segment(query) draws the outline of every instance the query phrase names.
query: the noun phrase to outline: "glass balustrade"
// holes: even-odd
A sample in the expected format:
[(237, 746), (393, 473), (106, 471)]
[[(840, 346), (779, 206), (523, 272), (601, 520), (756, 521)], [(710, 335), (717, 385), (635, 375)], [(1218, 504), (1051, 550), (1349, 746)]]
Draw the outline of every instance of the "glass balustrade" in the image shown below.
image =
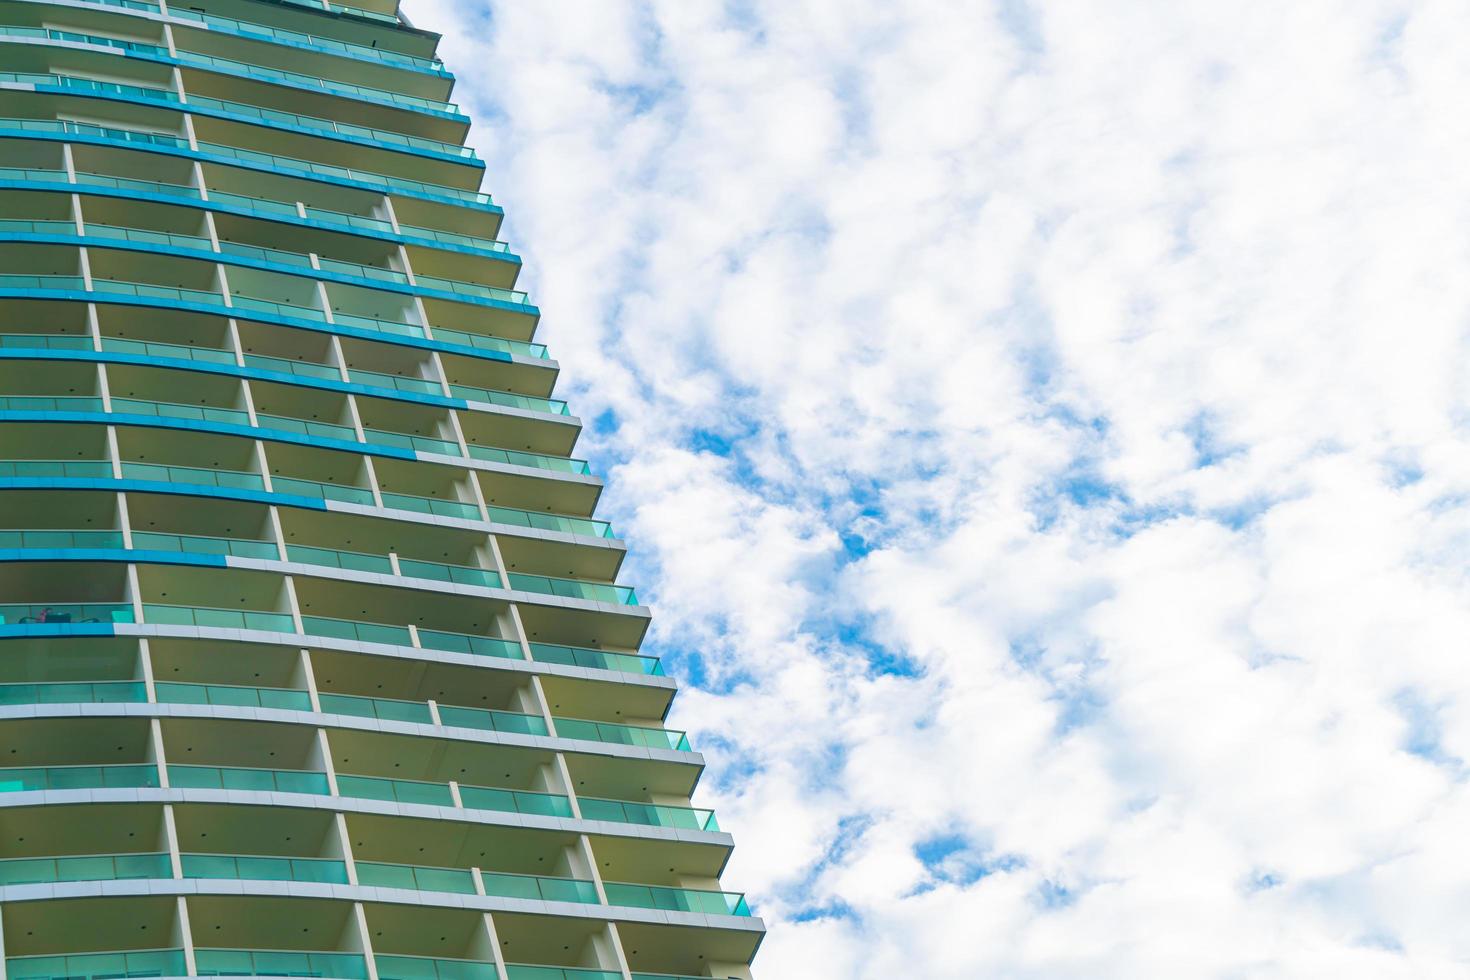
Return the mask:
[(463, 456), (458, 443), (431, 437), (408, 434), (364, 427), (366, 442), (419, 452), (424, 452), (441, 455)]
[(345, 797), (410, 804), (432, 805), (449, 807), (455, 804), (448, 784), (431, 782), (338, 774), (337, 781), (340, 794)]
[(581, 814), (584, 819), (680, 829), (718, 832), (719, 828), (713, 811), (690, 808), (583, 797), (579, 797), (578, 801)]
[(495, 965), (491, 962), (383, 954), (379, 953), (374, 956), (379, 980), (497, 980), (498, 976)]
[(164, 196), (187, 198), (191, 200), (200, 200), (202, 196), (198, 187), (167, 182), (118, 177), (81, 171), (77, 171), (75, 175), (76, 183), (93, 186), (136, 191)]
[(441, 722), (444, 726), (511, 734), (543, 736), (549, 734), (545, 721), (540, 716), (514, 712), (439, 704), (438, 709)]
[(330, 792), (326, 773), (301, 770), (278, 770), (257, 768), (170, 764), (167, 768), (170, 786), (174, 788), (231, 790), (297, 793), (315, 795), (326, 795)]
[(469, 444), (467, 447), (471, 458), (484, 461), (530, 467), (548, 471), (569, 473), (579, 475), (591, 475), (590, 463), (583, 460), (544, 455)]
[(610, 905), (614, 905), (666, 911), (690, 912), (711, 915), (730, 915), (747, 917), (752, 914), (743, 894), (692, 889), (605, 882), (604, 887)]
[(271, 560), (279, 558), (275, 542), (246, 539), (238, 539), (191, 535), (179, 535), (137, 531), (132, 533), (133, 549), (167, 551), (194, 554), (202, 554)]
[(349, 377), (352, 382), (398, 391), (432, 395), (443, 395), (440, 384), (436, 381), (412, 377), (405, 377), (349, 368)]
[(402, 646), (412, 646), (411, 633), (406, 627), (314, 616), (302, 616), (303, 629), (308, 635), (369, 643), (375, 643)]
[(82, 396), (11, 396), (0, 398), (0, 411), (77, 413), (100, 412), (104, 406), (101, 398)]
[(36, 132), (67, 134), (118, 142), (164, 146), (175, 148), (187, 148), (188, 142), (186, 138), (167, 133), (100, 126), (64, 120), (11, 118), (0, 118), (0, 130), (25, 133)]
[(400, 557), (399, 562), (400, 572), (402, 576), (457, 584), (493, 588), (501, 588), (500, 576), (493, 571), (481, 568), (405, 559)]
[(289, 614), (262, 611), (154, 604), (144, 604), (144, 621), (150, 625), (188, 626), (201, 628), (242, 629), (289, 633), (296, 633), (292, 618)]
[(498, 638), (424, 629), (418, 629), (419, 642), (423, 648), (479, 656), (495, 657), (505, 659), (523, 659), (520, 645), (515, 641)]
[(92, 338), (86, 336), (59, 334), (0, 334), (0, 349), (93, 350)]
[(661, 663), (657, 658), (642, 655), (538, 643), (530, 643), (532, 659), (541, 662), (656, 676), (665, 676)]
[(232, 351), (154, 342), (143, 342), (103, 336), (100, 343), (103, 351), (143, 356), (152, 359), (187, 360), (196, 362), (235, 365), (235, 357)]
[(146, 683), (140, 681), (99, 681), (95, 682), (50, 682), (7, 684), (0, 685), (0, 706), (95, 703), (143, 703), (147, 701)]
[(247, 976), (326, 978), (330, 980), (367, 980), (368, 975), (364, 956), (354, 953), (303, 951), (242, 950), (197, 948), (195, 952), (197, 975), (226, 977)]
[(74, 954), (5, 957), (7, 980), (130, 980), (134, 978), (179, 977), (187, 975), (183, 949), (134, 950), (80, 953)]
[(608, 971), (580, 968), (543, 966), (523, 964), (506, 964), (508, 980), (621, 980), (622, 974), (616, 971)]
[(600, 583), (508, 572), (509, 588), (517, 590), (552, 595), (560, 597), (582, 599), (618, 605), (637, 606), (638, 602), (635, 592), (632, 588)]
[[(224, 240), (220, 240), (218, 249), (223, 254), (279, 265), (295, 266), (304, 269), (312, 268), (310, 255), (288, 251), (281, 249), (250, 245)], [(295, 213), (293, 207), (290, 212)]]
[(572, 812), (569, 799), (565, 796), (525, 791), (517, 791), (498, 788), (460, 785), (459, 789), (463, 808), (470, 809), (514, 813), (525, 815), (571, 818)]
[[(0, 223), (0, 234), (13, 235), (56, 235), (71, 236), (76, 234), (76, 224), (72, 221), (27, 220), (19, 219), (2, 219)], [(0, 179), (7, 179), (9, 168), (0, 168)]]
[(147, 43), (47, 28), (36, 28), (6, 25), (0, 25), (0, 37), (10, 37), (37, 40), (51, 40), (108, 47), (126, 51), (166, 58), (168, 53), (166, 48)]
[(319, 257), (318, 262), (322, 271), (359, 278), (368, 279), (404, 285), (408, 284), (408, 276), (404, 273), (396, 270), (333, 259)]
[(85, 290), (85, 281), (81, 276), (0, 274), (0, 289), (29, 290)]
[(427, 336), (422, 326), (371, 317), (334, 312), (332, 321), (338, 325), (358, 328), (378, 333), (423, 339)]
[(331, 501), (370, 506), (375, 502), (372, 491), (357, 487), (299, 479), (272, 475), (272, 487), (275, 492)]
[(228, 685), (169, 682), (155, 682), (156, 697), (159, 703), (261, 708), (300, 711), (312, 711), (311, 699), (308, 691)]
[(248, 413), (240, 410), (116, 397), (111, 400), (113, 413), (141, 415), (152, 417), (248, 426), (251, 422)]
[(601, 904), (593, 882), (575, 879), (488, 872), (482, 870), (481, 877), (486, 894), (497, 897), (585, 904)]
[(173, 875), (170, 858), (167, 853), (139, 854), (108, 854), (34, 858), (16, 858), (0, 860), (0, 886), (46, 883), (105, 881), (169, 878)]
[(389, 721), (428, 724), (434, 722), (427, 703), (421, 702), (337, 694), (319, 693), (318, 697), (322, 712), (327, 713)]
[(613, 537), (610, 525), (606, 522), (591, 519), (579, 518), (493, 506), (487, 506), (490, 522), (516, 526), (603, 538)]
[(168, 246), (196, 251), (214, 251), (210, 238), (197, 236), (155, 231), (144, 229), (88, 223), (83, 226), (83, 237)]
[(57, 625), (111, 623), (133, 623), (133, 607), (127, 604), (115, 603), (89, 603), (81, 604), (57, 602), (50, 603), (10, 604), (0, 605), (0, 625)]
[(122, 462), (121, 467), (123, 478), (158, 482), (212, 486), (232, 489), (255, 490), (264, 490), (264, 480), (257, 474), (248, 472), (132, 462)]
[(123, 538), (121, 531), (99, 530), (0, 530), (0, 549), (120, 549), (124, 547)]
[(313, 130), (400, 147), (418, 149), (473, 161), (477, 156), (473, 148), (423, 137), (347, 123), (324, 118), (304, 115), (248, 104), (189, 94), (187, 107), (210, 109), (222, 113), (297, 130)]
[(357, 442), (356, 430), (351, 427), (319, 421), (298, 419), (261, 413), (256, 413), (258, 427), (312, 437)]
[(184, 878), (271, 881), (288, 881), (333, 884), (349, 884), (344, 861), (332, 859), (186, 853), (181, 855), (182, 870)]
[(549, 352), (544, 345), (509, 340), (481, 334), (475, 334), (443, 327), (436, 327), (434, 332), (436, 340), (484, 350), (489, 350), (512, 354), (517, 354), (536, 359), (549, 359)]
[(247, 367), (304, 377), (309, 377), (324, 380), (341, 381), (341, 374), (335, 367), (308, 362), (255, 354), (246, 353), (243, 358)]
[(479, 509), (475, 505), (451, 500), (398, 493), (382, 492), (381, 496), (384, 507), (424, 514), (470, 520), (479, 520), (481, 516)]
[(276, 69), (190, 51), (178, 51), (171, 60), (181, 65), (279, 83), (360, 99), (379, 104), (388, 104), (404, 108), (458, 116), (458, 107), (450, 103), (301, 73)]
[(509, 246), (506, 242), (416, 226), (399, 224), (400, 233), (407, 236), (424, 239), (438, 243), (457, 245), (488, 252), (509, 252)]
[(556, 733), (559, 737), (657, 749), (680, 751), (692, 751), (686, 733), (674, 730), (557, 717), (553, 719)]
[(294, 562), (368, 573), (385, 574), (392, 574), (392, 563), (388, 557), (350, 552), (293, 544), (286, 544), (287, 560)]
[(477, 894), (472, 873), (468, 870), (391, 864), (357, 861), (355, 865), (359, 884), (366, 886), (463, 894)]
[(564, 401), (523, 395), (463, 385), (451, 384), (450, 389), (452, 395), (471, 401), (546, 413), (561, 416), (571, 416), (568, 404)]
[(439, 74), (448, 74), (442, 63), (435, 59), (424, 58), (321, 36), (302, 33), (242, 20), (214, 15), (182, 7), (170, 6), (170, 15), (177, 20), (188, 20), (203, 24), (212, 29), (250, 38), (313, 48), (359, 59), (375, 61), (390, 65), (415, 68)]
[(75, 765), (0, 769), (0, 793), (8, 792), (87, 789), (150, 788), (159, 786), (158, 767), (152, 764), (122, 764), (118, 765)]
[(112, 463), (104, 460), (0, 460), (0, 478), (30, 478), (107, 479), (113, 476)]

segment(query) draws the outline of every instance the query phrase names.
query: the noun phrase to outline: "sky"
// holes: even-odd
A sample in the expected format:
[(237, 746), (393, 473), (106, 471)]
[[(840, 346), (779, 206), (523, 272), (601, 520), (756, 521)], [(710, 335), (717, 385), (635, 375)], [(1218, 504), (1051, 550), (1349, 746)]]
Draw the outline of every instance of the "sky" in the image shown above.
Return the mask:
[(747, 891), (771, 930), (754, 965), (757, 978), (1438, 978), (1470, 972), (1470, 668), (1470, 217), (1469, 8), (1463, 2), (1095, 0), (755, 0), (403, 0), (414, 23), (438, 31), (498, 203), (572, 406), (588, 427), (578, 448), (609, 481), (601, 509), (632, 548), (623, 577), (655, 611), (649, 642), (682, 683), (669, 724), (687, 729), (710, 763), (696, 799), (738, 840), (725, 885)]

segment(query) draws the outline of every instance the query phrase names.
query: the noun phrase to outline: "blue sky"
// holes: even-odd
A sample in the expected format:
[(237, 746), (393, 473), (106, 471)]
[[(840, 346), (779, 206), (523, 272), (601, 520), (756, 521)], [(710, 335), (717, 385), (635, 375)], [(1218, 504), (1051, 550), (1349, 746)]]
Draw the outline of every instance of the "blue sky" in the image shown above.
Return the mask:
[(625, 577), (656, 609), (652, 642), (685, 683), (673, 715), (712, 762), (700, 793), (740, 843), (725, 880), (748, 891), (771, 927), (756, 975), (776, 978), (1425, 977), (1461, 975), (1470, 952), (1464, 879), (1470, 718), (1469, 442), (1470, 250), (1466, 36), (1470, 9), (1442, 2), (1144, 3), (785, 0), (781, 2), (404, 0), (416, 23), (440, 31), (497, 198), (573, 408), (590, 424), (580, 447), (610, 479), (604, 508), (634, 550)]

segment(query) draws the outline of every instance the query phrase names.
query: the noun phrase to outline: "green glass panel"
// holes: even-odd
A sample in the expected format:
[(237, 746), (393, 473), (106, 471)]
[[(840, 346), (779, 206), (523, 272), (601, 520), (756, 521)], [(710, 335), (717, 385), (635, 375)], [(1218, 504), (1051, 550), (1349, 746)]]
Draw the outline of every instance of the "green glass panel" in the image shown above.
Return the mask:
[(444, 784), (348, 775), (339, 775), (337, 781), (340, 793), (344, 796), (358, 798), (442, 806), (453, 806), (453, 797), (448, 786)]
[(440, 704), (438, 709), (443, 725), (514, 734), (535, 735), (548, 735), (544, 720), (537, 716), (511, 712), (453, 706)]
[(620, 980), (621, 974), (617, 972), (576, 968), (568, 968), (519, 964), (507, 964), (507, 975), (510, 980)]
[(6, 957), (6, 980), (124, 980), (128, 978), (163, 977), (180, 977), (187, 973), (183, 949), (165, 949), (83, 953), (66, 955)]
[(332, 978), (330, 980), (367, 980), (366, 960), (359, 954), (327, 952), (195, 949), (199, 976), (255, 976)]
[(460, 796), (465, 808), (553, 817), (571, 818), (572, 814), (569, 800), (562, 796), (485, 787), (460, 786)]
[(566, 738), (680, 751), (691, 751), (686, 734), (679, 731), (557, 717), (554, 721), (557, 735)]
[(319, 697), (322, 711), (327, 713), (427, 724), (433, 722), (427, 703), (322, 693)]
[(356, 865), (359, 883), (368, 886), (467, 894), (476, 894), (472, 873), (467, 870), (423, 867), (358, 861)]
[(379, 980), (496, 980), (497, 975), (494, 963), (464, 960), (438, 959), (424, 957), (377, 954), (375, 959)]
[(750, 912), (743, 895), (725, 892), (606, 882), (604, 886), (609, 904), (667, 911), (691, 912), (703, 914), (749, 916)]
[(520, 645), (514, 641), (497, 638), (473, 636), (429, 630), (418, 630), (419, 637), (422, 648), (508, 659), (523, 659)]

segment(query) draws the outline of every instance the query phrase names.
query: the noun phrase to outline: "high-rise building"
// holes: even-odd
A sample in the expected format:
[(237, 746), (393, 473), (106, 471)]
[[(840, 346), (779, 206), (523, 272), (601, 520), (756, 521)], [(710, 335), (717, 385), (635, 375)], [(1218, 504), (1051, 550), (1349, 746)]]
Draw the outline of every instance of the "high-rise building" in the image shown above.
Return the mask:
[(710, 812), (690, 806), (703, 758), (663, 723), (676, 687), (656, 660), (639, 652), (649, 613), (617, 578), (626, 547), (593, 512), (603, 483), (571, 454), (581, 424), (553, 394), (558, 365), (533, 338), (539, 312), (515, 286), (520, 260), (498, 237), (501, 212), (480, 189), (482, 173), (432, 34), (407, 24), (389, 0), (188, 0), (0, 0), (0, 752), (0, 937), (5, 980), (198, 976), (322, 977), (337, 980), (642, 980), (657, 976), (746, 978), (764, 926), (719, 880), (733, 845)]

